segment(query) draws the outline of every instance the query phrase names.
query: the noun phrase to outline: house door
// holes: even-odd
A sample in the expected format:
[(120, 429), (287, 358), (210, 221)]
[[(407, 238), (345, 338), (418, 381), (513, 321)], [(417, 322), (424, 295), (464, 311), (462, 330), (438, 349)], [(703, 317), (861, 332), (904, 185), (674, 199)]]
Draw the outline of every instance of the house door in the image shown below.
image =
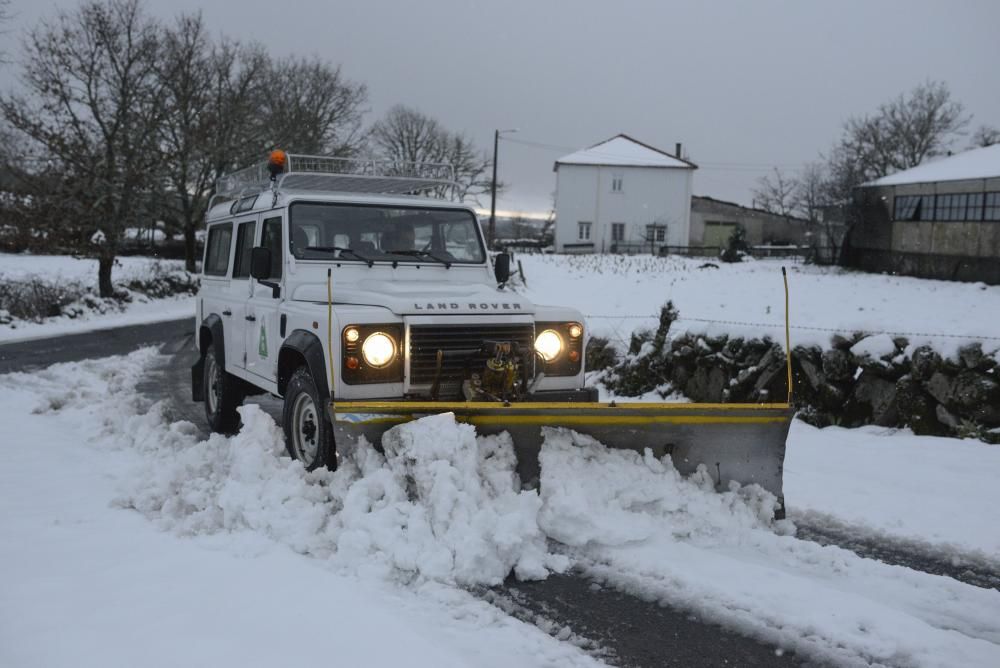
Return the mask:
[(730, 237), (737, 226), (736, 223), (706, 222), (704, 231), (703, 242), (703, 246), (725, 248)]

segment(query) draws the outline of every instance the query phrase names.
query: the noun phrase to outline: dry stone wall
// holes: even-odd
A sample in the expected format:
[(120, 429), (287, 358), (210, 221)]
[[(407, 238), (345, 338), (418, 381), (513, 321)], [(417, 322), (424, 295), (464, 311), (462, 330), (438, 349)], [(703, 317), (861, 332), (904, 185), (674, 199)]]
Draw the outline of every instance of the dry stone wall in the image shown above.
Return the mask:
[[(914, 347), (903, 337), (852, 335), (834, 335), (829, 349), (797, 347), (792, 350), (793, 400), (801, 418), (815, 425), (910, 427), (917, 434), (973, 437), (1000, 444), (1000, 352), (985, 354), (981, 344), (973, 343), (961, 348), (956, 360), (944, 358), (928, 346)], [(782, 345), (767, 338), (709, 337), (685, 333), (671, 337), (668, 330), (678, 314), (670, 303), (662, 310), (658, 329), (633, 334), (628, 353), (621, 360), (607, 340), (594, 339), (587, 351), (588, 370), (603, 369), (600, 379), (612, 391), (621, 396), (638, 396), (655, 391), (664, 396), (676, 391), (695, 402), (729, 403), (783, 402), (787, 396), (786, 362)]]

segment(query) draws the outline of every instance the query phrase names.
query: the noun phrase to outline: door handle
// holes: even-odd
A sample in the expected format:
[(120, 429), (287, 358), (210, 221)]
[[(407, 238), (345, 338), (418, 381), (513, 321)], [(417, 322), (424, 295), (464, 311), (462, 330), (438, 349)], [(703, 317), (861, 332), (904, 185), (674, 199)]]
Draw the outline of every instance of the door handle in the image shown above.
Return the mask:
[(245, 318), (247, 321), (254, 322), (256, 319), (254, 315), (247, 315)]
[(227, 309), (226, 309), (222, 311), (222, 315), (227, 316), (231, 316), (232, 314), (231, 310)]

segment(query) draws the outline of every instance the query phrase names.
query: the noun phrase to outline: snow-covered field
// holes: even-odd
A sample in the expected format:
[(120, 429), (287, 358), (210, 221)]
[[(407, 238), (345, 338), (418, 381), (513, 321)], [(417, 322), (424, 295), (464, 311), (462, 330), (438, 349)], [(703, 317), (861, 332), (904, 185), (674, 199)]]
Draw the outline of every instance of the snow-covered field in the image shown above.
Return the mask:
[[(42, 322), (16, 321), (7, 325), (0, 324), (0, 342), (12, 342), (145, 323), (158, 322), (191, 316), (194, 312), (194, 298), (188, 295), (154, 299), (138, 295), (131, 303), (117, 305), (103, 313), (82, 307), (80, 315), (72, 318), (64, 316), (51, 317)], [(91, 287), (96, 293), (97, 277), (97, 260), (65, 256), (0, 253), (0, 281), (24, 281), (36, 277), (51, 283), (76, 284), (84, 288)], [(111, 274), (114, 284), (124, 284), (130, 281), (149, 278), (155, 271), (183, 270), (183, 261), (161, 260), (145, 257), (120, 257)]]
[[(596, 661), (579, 648), (507, 617), (468, 593), (466, 588), (497, 583), (511, 570), (520, 578), (540, 578), (574, 564), (594, 577), (651, 600), (662, 600), (809, 657), (851, 665), (1000, 666), (1000, 592), (857, 557), (851, 552), (796, 539), (792, 521), (771, 522), (774, 498), (755, 486), (717, 494), (707, 476), (683, 480), (667, 461), (606, 448), (569, 432), (550, 431), (543, 450), (541, 492), (519, 490), (510, 445), (503, 437), (481, 438), (445, 414), (403, 426), (386, 435), (384, 456), (365, 443), (348, 452), (339, 471), (306, 473), (284, 455), (280, 430), (257, 406), (245, 407), (241, 434), (200, 440), (191, 424), (170, 422), (162, 406), (147, 407), (135, 387), (158, 356), (148, 349), (126, 357), (54, 366), (41, 372), (0, 376), (0, 401), (17, 433), (0, 447), (0, 665), (256, 665), (329, 661), (351, 665), (588, 665)], [(821, 511), (832, 518), (996, 556), (1000, 449), (982, 444), (861, 430), (819, 430), (797, 425), (788, 444), (787, 498), (792, 511)], [(911, 445), (918, 456), (896, 456)]]
[(775, 340), (784, 341), (784, 294), (780, 266), (787, 265), (793, 345), (816, 345), (827, 349), (832, 333), (887, 332), (904, 334), (912, 345), (929, 344), (943, 354), (950, 354), (967, 341), (981, 341), (986, 351), (1000, 348), (1000, 286), (940, 281), (854, 272), (839, 268), (789, 263), (779, 260), (763, 260), (729, 264), (713, 261), (717, 268), (700, 268), (706, 260), (674, 257), (595, 255), (519, 255), (529, 287), (522, 291), (536, 303), (573, 306), (586, 314), (593, 333), (626, 342), (634, 328), (655, 326), (660, 307), (672, 299), (682, 316), (672, 331), (686, 330), (736, 336), (770, 335)]

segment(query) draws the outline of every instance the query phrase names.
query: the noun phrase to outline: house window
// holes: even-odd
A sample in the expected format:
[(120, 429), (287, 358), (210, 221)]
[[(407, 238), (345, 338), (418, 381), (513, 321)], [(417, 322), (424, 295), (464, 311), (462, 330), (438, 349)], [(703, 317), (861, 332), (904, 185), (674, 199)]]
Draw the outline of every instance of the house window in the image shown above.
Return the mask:
[(612, 224), (612, 241), (618, 242), (625, 240), (625, 223), (617, 222)]
[(591, 237), (591, 222), (578, 222), (578, 238), (581, 240), (589, 240)]
[(974, 221), (979, 221), (983, 219), (983, 211), (984, 193), (974, 193), (967, 196), (969, 197), (967, 210), (967, 220)]
[(619, 173), (620, 174), (612, 174), (612, 184), (611, 191), (614, 193), (619, 193), (623, 192), (623, 175)]
[(946, 195), (939, 195), (937, 199), (935, 220), (943, 221), (962, 221), (966, 220), (968, 197), (966, 194), (948, 194)]
[(936, 219), (935, 202), (935, 195), (924, 195), (922, 196), (903, 196), (895, 198), (895, 212), (894, 219), (906, 221), (932, 221)]
[(666, 238), (666, 225), (647, 225), (646, 228), (647, 231), (646, 236), (646, 240), (649, 241), (663, 242)]
[(920, 202), (920, 198), (916, 196), (897, 196), (895, 199), (895, 210), (894, 219), (906, 221), (913, 220), (919, 220), (917, 213), (918, 206)]
[(989, 221), (1000, 221), (1000, 192), (985, 193), (985, 203), (983, 219)]

